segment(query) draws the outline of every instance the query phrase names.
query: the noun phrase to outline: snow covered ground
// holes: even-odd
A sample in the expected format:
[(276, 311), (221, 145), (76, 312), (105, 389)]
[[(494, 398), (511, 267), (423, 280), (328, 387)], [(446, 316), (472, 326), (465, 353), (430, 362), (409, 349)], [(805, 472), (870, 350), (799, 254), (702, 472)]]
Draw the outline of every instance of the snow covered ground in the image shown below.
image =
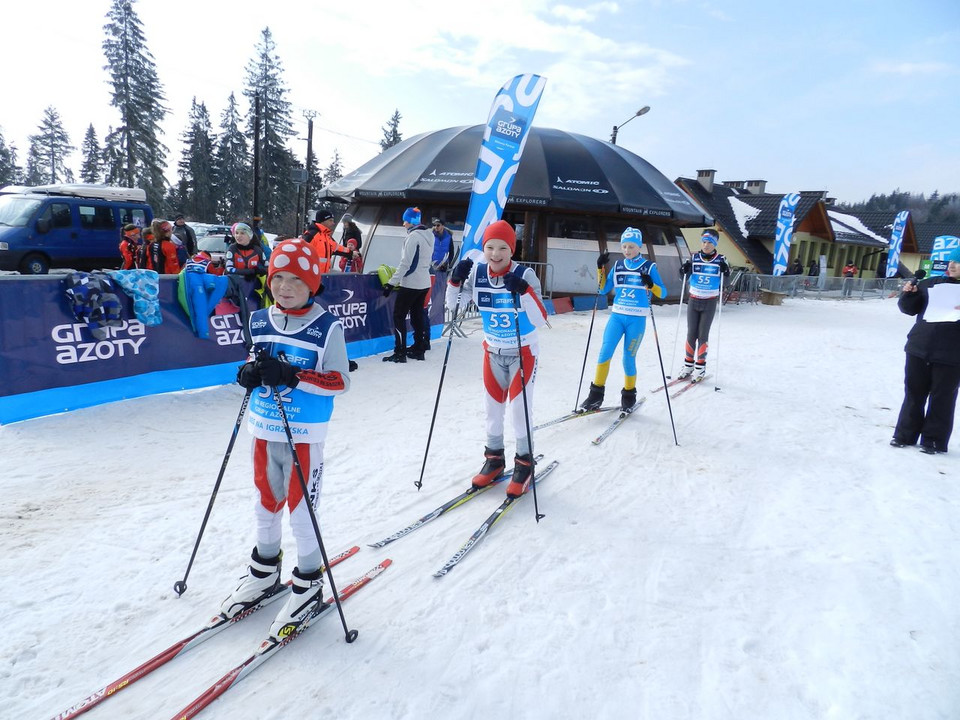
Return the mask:
[[(465, 719), (470, 718), (829, 719), (960, 718), (960, 437), (946, 456), (887, 446), (902, 397), (903, 342), (911, 321), (892, 302), (787, 301), (783, 306), (726, 306), (711, 357), (721, 374), (673, 402), (680, 447), (675, 446), (663, 394), (655, 395), (600, 448), (589, 443), (609, 421), (605, 415), (579, 419), (537, 433), (536, 448), (560, 467), (539, 486), (540, 524), (529, 496), (444, 580), (431, 577), (502, 498), (500, 487), (380, 551), (368, 547), (461, 491), (480, 464), (483, 444), (478, 331), (454, 344), (423, 489), (415, 490), (446, 343), (435, 343), (426, 363), (382, 364), (379, 357), (361, 359), (350, 392), (338, 400), (328, 444), (321, 521), (329, 553), (357, 544), (364, 549), (334, 572), (340, 586), (387, 556), (395, 565), (343, 606), (348, 622), (361, 633), (349, 646), (332, 614), (204, 711), (213, 718)], [(49, 718), (199, 627), (241, 574), (253, 542), (248, 436), (242, 432), (182, 599), (171, 590), (185, 569), (243, 394), (235, 386), (132, 400), (0, 428), (0, 572), (0, 622), (5, 638), (0, 680), (4, 718)], [(274, 614), (267, 609), (176, 660), (90, 711), (90, 719), (170, 717), (256, 646)], [(563, 414), (574, 405), (590, 314), (552, 316), (553, 329), (543, 331), (535, 413), (538, 422)], [(648, 329), (639, 357), (641, 394), (661, 383), (653, 333)], [(672, 306), (658, 310), (660, 344), (669, 367), (677, 316)], [(599, 313), (590, 355), (589, 378), (607, 313)], [(618, 396), (620, 372), (616, 356), (609, 387)], [(287, 532), (286, 556), (296, 556)]]

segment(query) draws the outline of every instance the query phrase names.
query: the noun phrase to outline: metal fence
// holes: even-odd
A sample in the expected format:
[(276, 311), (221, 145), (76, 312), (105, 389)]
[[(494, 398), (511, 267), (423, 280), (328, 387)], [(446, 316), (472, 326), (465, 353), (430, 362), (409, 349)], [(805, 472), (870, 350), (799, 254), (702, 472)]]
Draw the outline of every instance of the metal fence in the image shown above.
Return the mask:
[(899, 278), (854, 278), (819, 276), (787, 275), (778, 276), (764, 275), (756, 275), (760, 289), (770, 292), (781, 293), (790, 298), (808, 298), (821, 300), (872, 300), (896, 297), (905, 281)]

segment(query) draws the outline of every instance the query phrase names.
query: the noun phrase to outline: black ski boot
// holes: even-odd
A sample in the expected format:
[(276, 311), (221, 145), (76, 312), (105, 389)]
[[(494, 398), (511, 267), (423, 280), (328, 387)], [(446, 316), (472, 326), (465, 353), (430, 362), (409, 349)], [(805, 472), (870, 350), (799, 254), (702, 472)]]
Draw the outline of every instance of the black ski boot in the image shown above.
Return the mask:
[(532, 455), (528, 453), (523, 455), (516, 455), (513, 475), (506, 491), (507, 497), (516, 498), (523, 494), (525, 487), (531, 476), (533, 467)]
[(625, 388), (621, 390), (621, 411), (627, 411), (635, 405), (637, 401), (637, 392), (635, 388), (629, 390)]
[(595, 410), (601, 407), (603, 401), (605, 387), (591, 383), (589, 393), (586, 399), (581, 404), (580, 408), (583, 410)]
[(491, 484), (503, 475), (505, 464), (504, 448), (494, 449), (485, 446), (485, 462), (479, 474), (474, 477), (472, 481), (473, 487), (479, 489), (483, 488)]

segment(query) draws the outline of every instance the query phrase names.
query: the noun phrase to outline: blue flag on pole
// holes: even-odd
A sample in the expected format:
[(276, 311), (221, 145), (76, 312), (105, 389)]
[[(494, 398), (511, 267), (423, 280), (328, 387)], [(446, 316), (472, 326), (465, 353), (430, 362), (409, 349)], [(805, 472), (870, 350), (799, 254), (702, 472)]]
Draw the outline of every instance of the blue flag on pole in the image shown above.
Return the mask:
[(482, 235), (487, 226), (501, 218), (520, 160), (528, 133), (547, 79), (534, 74), (517, 75), (500, 89), (491, 108), (480, 151), (465, 221), (460, 257), (475, 259), (482, 250)]
[(899, 261), (904, 233), (907, 221), (909, 215), (909, 211), (901, 211), (896, 216), (890, 238), (885, 277), (890, 278), (896, 275), (899, 265)]
[(775, 239), (773, 276), (783, 275), (788, 266), (790, 248), (794, 226), (795, 212), (800, 199), (799, 193), (791, 193), (784, 196), (779, 207)]
[(933, 277), (945, 275), (948, 264), (948, 258), (956, 249), (960, 248), (960, 237), (947, 235), (935, 237), (933, 244), (931, 256), (932, 266), (929, 276)]

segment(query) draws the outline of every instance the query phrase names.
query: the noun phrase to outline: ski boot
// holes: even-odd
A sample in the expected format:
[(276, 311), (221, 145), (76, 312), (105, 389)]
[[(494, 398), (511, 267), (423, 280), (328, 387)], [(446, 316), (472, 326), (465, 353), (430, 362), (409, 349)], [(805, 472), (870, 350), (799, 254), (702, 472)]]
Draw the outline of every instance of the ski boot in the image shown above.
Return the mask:
[(531, 453), (521, 455), (516, 455), (514, 470), (511, 480), (506, 489), (506, 495), (511, 498), (516, 498), (523, 494), (532, 475), (533, 463)]
[(599, 409), (602, 404), (604, 396), (604, 386), (591, 383), (589, 393), (587, 397), (580, 406), (581, 410), (588, 411)]
[(309, 615), (322, 601), (322, 594), (323, 586), (321, 569), (302, 574), (299, 568), (294, 568), (292, 575), (292, 593), (277, 616), (270, 628), (270, 636), (278, 640), (282, 640), (298, 628)]
[(226, 618), (232, 618), (240, 613), (279, 591), (281, 587), (280, 578), (281, 561), (282, 553), (276, 557), (267, 559), (261, 557), (255, 546), (253, 550), (247, 575), (243, 577), (239, 585), (221, 605), (220, 611)]
[(704, 379), (706, 374), (706, 370), (705, 365), (701, 365), (697, 364), (694, 374), (692, 378), (692, 382), (700, 382)]
[(625, 388), (621, 390), (621, 411), (628, 411), (636, 405), (637, 399), (637, 390), (634, 388), (629, 390)]
[(504, 448), (492, 449), (485, 446), (485, 462), (480, 471), (472, 480), (472, 486), (476, 489), (481, 489), (493, 483), (503, 475), (505, 465)]
[(406, 363), (406, 352), (399, 352), (395, 351), (394, 353), (388, 356), (383, 357), (381, 361), (385, 362), (402, 363)]
[(694, 369), (694, 363), (685, 361), (682, 369), (678, 375), (677, 374), (677, 379), (688, 379), (692, 376)]

